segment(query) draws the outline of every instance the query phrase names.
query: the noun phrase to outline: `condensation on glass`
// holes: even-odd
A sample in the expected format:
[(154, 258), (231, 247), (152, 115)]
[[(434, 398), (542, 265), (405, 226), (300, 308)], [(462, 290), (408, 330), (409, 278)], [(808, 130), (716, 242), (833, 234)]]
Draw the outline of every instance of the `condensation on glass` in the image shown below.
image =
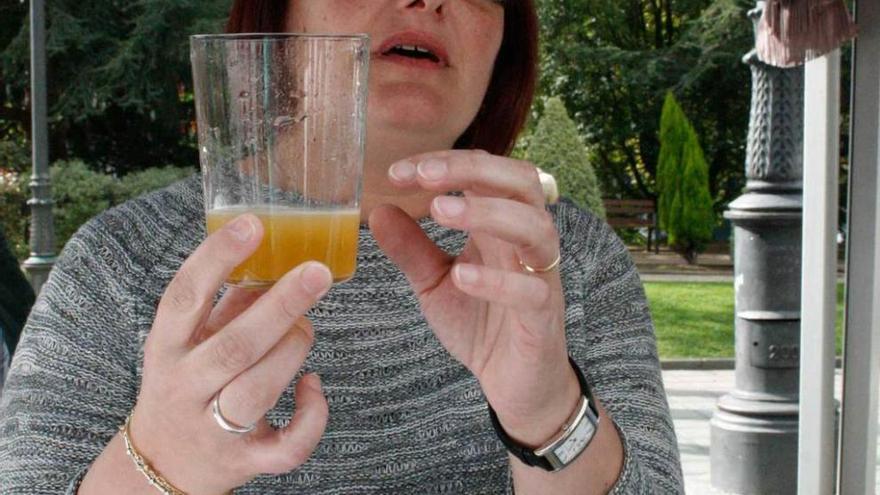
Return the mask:
[(259, 249), (230, 275), (228, 283), (249, 288), (270, 286), (292, 268), (307, 260), (323, 261), (330, 268), (337, 283), (352, 277), (355, 271), (363, 161), (369, 50), (369, 38), (364, 35), (255, 34), (251, 35), (201, 35), (190, 38), (201, 168), (203, 172), (207, 229), (209, 234), (242, 213), (252, 213), (261, 220), (265, 233)]

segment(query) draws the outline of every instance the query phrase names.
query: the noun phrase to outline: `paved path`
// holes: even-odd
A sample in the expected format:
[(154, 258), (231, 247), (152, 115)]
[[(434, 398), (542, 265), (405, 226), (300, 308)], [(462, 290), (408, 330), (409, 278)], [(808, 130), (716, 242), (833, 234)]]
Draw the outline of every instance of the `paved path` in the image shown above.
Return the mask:
[[(715, 409), (715, 405), (719, 397), (734, 387), (734, 376), (732, 370), (670, 370), (662, 372), (679, 442), (686, 485), (687, 495), (718, 495), (723, 493), (711, 487), (709, 457), (709, 422)], [(838, 369), (835, 391), (835, 396), (840, 399), (840, 373)], [(878, 472), (876, 493), (880, 494), (880, 462), (878, 462)], [(878, 441), (878, 459), (880, 459), (880, 441)]]

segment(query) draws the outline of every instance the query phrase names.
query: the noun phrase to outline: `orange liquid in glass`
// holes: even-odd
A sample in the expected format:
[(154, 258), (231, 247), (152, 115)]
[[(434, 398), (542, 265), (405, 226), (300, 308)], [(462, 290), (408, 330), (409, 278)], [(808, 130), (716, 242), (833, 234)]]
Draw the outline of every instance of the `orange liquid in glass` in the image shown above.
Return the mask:
[(286, 207), (230, 207), (207, 212), (207, 230), (209, 235), (218, 230), (225, 224), (243, 213), (252, 213), (260, 219), (264, 228), (264, 234), (261, 243), (253, 255), (235, 269), (226, 281), (230, 284), (245, 287), (262, 287), (271, 286), (287, 272), (306, 261), (319, 261), (328, 266), (333, 276), (334, 284), (352, 278), (355, 272), (360, 218), (360, 210), (311, 210)]

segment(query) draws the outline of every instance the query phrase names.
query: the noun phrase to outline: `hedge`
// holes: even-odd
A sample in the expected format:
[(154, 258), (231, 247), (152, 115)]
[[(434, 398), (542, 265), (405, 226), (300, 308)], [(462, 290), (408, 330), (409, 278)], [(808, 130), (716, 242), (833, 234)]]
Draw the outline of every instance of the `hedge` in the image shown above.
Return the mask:
[(538, 122), (534, 132), (530, 137), (525, 155), (532, 163), (553, 175), (557, 181), (561, 195), (569, 198), (582, 207), (603, 218), (605, 213), (600, 186), (591, 162), (589, 149), (584, 144), (574, 122), (570, 117), (562, 100), (556, 96), (545, 101), (544, 113)]
[[(67, 241), (82, 224), (111, 206), (121, 203), (150, 191), (164, 187), (193, 173), (194, 169), (168, 166), (153, 168), (129, 174), (120, 178), (94, 171), (81, 160), (55, 162), (50, 168), (52, 195), (55, 204), (53, 208), (57, 253), (61, 250)], [(19, 174), (9, 171), (0, 171), (0, 225), (6, 234), (11, 250), (20, 260), (27, 257), (29, 249), (27, 243), (30, 212), (26, 203), (30, 195), (29, 174)]]

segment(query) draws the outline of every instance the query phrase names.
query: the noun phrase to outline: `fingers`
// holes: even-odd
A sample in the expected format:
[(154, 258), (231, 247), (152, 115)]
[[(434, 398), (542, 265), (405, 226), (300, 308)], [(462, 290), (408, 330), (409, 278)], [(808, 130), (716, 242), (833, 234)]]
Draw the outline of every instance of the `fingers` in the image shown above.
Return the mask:
[(432, 215), (442, 225), (472, 232), (482, 232), (515, 245), (520, 260), (529, 266), (539, 268), (551, 266), (558, 256), (559, 248), (558, 234), (551, 216), (545, 209), (545, 198), (536, 167), (527, 162), (493, 155), (480, 150), (453, 150), (419, 155), (395, 163), (388, 169), (389, 181), (401, 188), (419, 187), (435, 192), (465, 191), (465, 198), (442, 196), (436, 197), (431, 207)]
[(332, 275), (326, 266), (317, 262), (309, 262), (301, 265), (285, 275), (264, 295), (222, 329), (195, 348), (187, 357), (187, 367), (194, 375), (200, 377), (199, 384), (207, 400), (239, 374), (259, 361), (330, 288), (332, 281)]
[(201, 327), (211, 310), (214, 297), (222, 284), (235, 267), (245, 260), (257, 247), (263, 235), (262, 223), (254, 216), (247, 214), (240, 216), (207, 238), (183, 264), (167, 288), (159, 303), (153, 329), (150, 336), (153, 345), (160, 349), (160, 353), (172, 352), (176, 349), (184, 349), (193, 337), (196, 330)]
[(239, 375), (222, 389), (219, 400), (223, 415), (237, 425), (249, 425), (255, 423), (267, 413), (275, 404), (297, 372), (302, 366), (314, 341), (314, 336), (311, 324), (306, 318), (301, 318), (261, 360)]
[(251, 449), (252, 462), (261, 473), (279, 474), (288, 472), (305, 463), (317, 446), (326, 427), (329, 413), (327, 401), (321, 388), (320, 380), (317, 375), (311, 374), (303, 377), (296, 385), (296, 411), (289, 425), (282, 429), (264, 436), (254, 437), (253, 444), (255, 448)]
[(370, 228), (379, 246), (407, 277), (417, 295), (421, 295), (424, 291), (436, 286), (449, 269), (453, 259), (432, 242), (415, 222), (399, 208), (387, 205), (374, 208), (369, 219)]
[(210, 314), (207, 321), (199, 332), (199, 336), (193, 342), (194, 345), (200, 343), (218, 331), (233, 319), (248, 308), (260, 297), (267, 291), (263, 289), (248, 289), (237, 287), (229, 287), (221, 299), (214, 308)]
[(550, 265), (559, 253), (558, 233), (551, 215), (544, 208), (539, 209), (517, 201), (499, 198), (439, 196), (434, 199), (431, 208), (432, 215), (441, 225), (470, 232), (481, 232), (510, 243), (515, 247), (520, 259), (529, 266), (542, 267)]
[(515, 199), (537, 207), (543, 208), (545, 201), (537, 170), (533, 165), (527, 162), (489, 154), (483, 151), (459, 150), (424, 154), (397, 162), (389, 168), (389, 180), (395, 185), (402, 188), (410, 188), (417, 185), (427, 190), (440, 192), (459, 191), (468, 191), (476, 195)]
[(463, 263), (458, 263), (453, 269), (453, 282), (459, 290), (473, 297), (523, 311), (535, 310), (536, 311), (545, 309), (552, 292), (550, 284), (541, 278), (525, 274), (491, 268), (485, 266)]

